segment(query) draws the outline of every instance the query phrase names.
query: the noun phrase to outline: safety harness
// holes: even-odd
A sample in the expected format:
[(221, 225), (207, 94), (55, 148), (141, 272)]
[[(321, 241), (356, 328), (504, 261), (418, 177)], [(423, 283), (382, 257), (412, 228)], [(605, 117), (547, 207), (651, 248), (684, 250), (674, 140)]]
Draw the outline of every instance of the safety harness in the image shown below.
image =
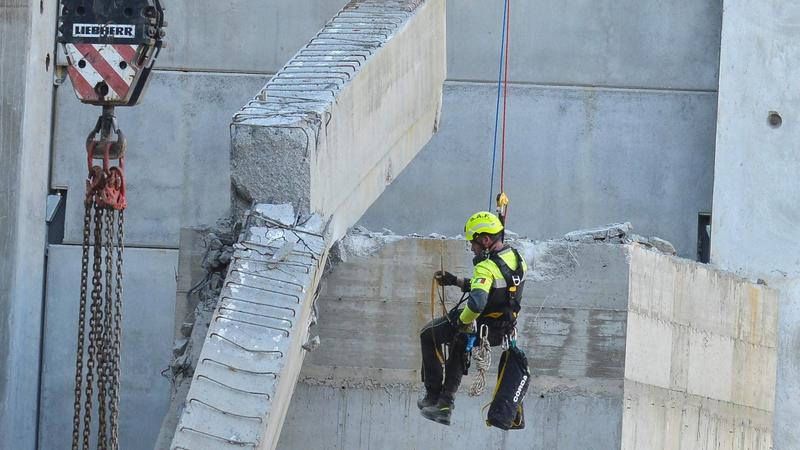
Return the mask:
[(506, 284), (505, 288), (491, 287), (487, 304), (478, 320), (481, 324), (486, 323), (490, 328), (500, 329), (506, 332), (511, 332), (516, 324), (516, 319), (521, 307), (521, 298), (524, 285), (524, 276), (523, 261), (517, 250), (510, 246), (500, 251), (510, 250), (515, 256), (517, 263), (517, 268), (512, 270), (504, 259), (500, 257), (500, 252), (491, 252), (487, 258), (497, 265)]

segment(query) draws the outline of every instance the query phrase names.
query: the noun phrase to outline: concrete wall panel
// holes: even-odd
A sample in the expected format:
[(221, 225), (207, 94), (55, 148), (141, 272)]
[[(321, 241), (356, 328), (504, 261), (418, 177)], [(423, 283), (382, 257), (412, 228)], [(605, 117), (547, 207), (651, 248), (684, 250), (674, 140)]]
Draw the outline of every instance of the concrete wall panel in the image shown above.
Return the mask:
[(622, 409), (620, 398), (578, 395), (569, 392), (540, 394), (534, 380), (525, 403), (526, 415), (526, 428), (521, 431), (505, 431), (486, 427), (481, 407), (490, 400), (488, 394), (478, 398), (458, 397), (451, 427), (446, 427), (421, 418), (416, 406), (418, 391), (401, 386), (370, 388), (299, 383), (289, 410), (278, 449), (339, 450), (362, 449), (415, 449), (452, 448), (455, 443), (468, 443), (469, 448), (542, 450), (563, 449), (610, 449), (619, 448), (620, 415), (608, 413)]
[[(125, 252), (123, 320), (120, 416), (120, 447), (133, 450), (152, 449), (169, 402), (169, 381), (159, 373), (170, 364), (174, 324), (177, 251), (127, 248)], [(41, 429), (39, 437), (39, 449), (68, 448), (71, 441), (75, 371), (81, 247), (77, 246), (50, 246), (44, 339), (45, 350), (43, 355)]]
[(630, 292), (625, 370), (625, 416), (623, 420), (623, 449), (653, 448), (668, 449), (692, 448), (701, 449), (770, 449), (772, 444), (773, 403), (775, 398), (776, 342), (778, 294), (776, 290), (753, 284), (730, 273), (722, 272), (706, 266), (630, 247)]
[[(527, 352), (534, 377), (526, 402), (528, 414), (526, 431), (500, 434), (485, 428), (476, 407), (488, 401), (463, 395), (473, 378), (465, 377), (450, 428), (424, 422), (413, 407), (420, 380), (417, 329), (429, 319), (428, 289), (431, 272), (442, 266), (457, 272), (469, 265), (469, 255), (458, 240), (403, 238), (383, 233), (348, 233), (334, 253), (343, 257), (325, 281), (319, 300), (320, 319), (313, 331), (321, 336), (321, 346), (306, 359), (279, 447), (340, 448), (437, 448), (457, 438), (488, 448), (639, 449), (769, 450), (771, 442), (777, 292), (712, 268), (631, 245), (516, 241), (532, 269), (527, 275), (523, 308), (518, 326), (521, 347)], [(309, 423), (321, 423), (312, 437), (303, 432)], [(706, 308), (694, 308), (689, 305), (708, 303)]]
[[(320, 319), (317, 332), (323, 337), (320, 351), (312, 353), (307, 364), (313, 366), (352, 366), (385, 370), (416, 371), (419, 367), (420, 355), (418, 331), (431, 319), (430, 302), (431, 275), (443, 262), (445, 269), (461, 276), (470, 276), (472, 270), (471, 257), (460, 240), (410, 239), (388, 243), (376, 254), (365, 257), (352, 257), (338, 266), (324, 282), (319, 301)], [(520, 244), (519, 248), (526, 256), (530, 267), (536, 267), (528, 275), (518, 329), (531, 363), (533, 373), (538, 376), (577, 379), (622, 379), (624, 369), (627, 274), (627, 264), (622, 246), (553, 244), (535, 249)], [(562, 255), (566, 256), (554, 277), (542, 280), (544, 270), (537, 267), (544, 260), (552, 263)], [(462, 295), (456, 288), (447, 291), (448, 304), (451, 308)], [(342, 246), (346, 249), (361, 241), (361, 235), (349, 235)], [(357, 324), (358, 333), (354, 333), (353, 324)], [(376, 237), (371, 243), (381, 242)]]
[(623, 414), (623, 429), (621, 450), (657, 449), (662, 450), (716, 450), (720, 449), (739, 450), (772, 450), (771, 428), (772, 418), (769, 412), (744, 407), (699, 396), (691, 396), (677, 391), (662, 389), (626, 380)]
[(49, 125), (53, 106), (54, 35), (52, 25), (55, 21), (56, 1), (29, 2), (18, 0), (0, 0), (0, 256), (0, 365), (0, 448), (31, 448), (35, 446), (40, 340), (45, 254), (47, 234), (45, 223), (49, 146), (51, 131)]
[[(519, 326), (520, 346), (527, 352), (534, 378), (526, 402), (526, 430), (506, 433), (485, 427), (480, 409), (489, 399), (489, 391), (493, 388), (499, 349), (495, 349), (486, 394), (475, 399), (465, 395), (474, 373), (463, 380), (452, 427), (442, 427), (422, 419), (415, 408), (420, 362), (418, 330), (430, 319), (431, 274), (443, 264), (445, 269), (466, 277), (471, 269), (471, 258), (461, 240), (422, 239), (373, 234), (349, 234), (335, 251), (344, 258), (326, 278), (318, 301), (319, 323), (311, 332), (320, 334), (321, 346), (306, 358), (278, 448), (443, 448), (458, 440), (480, 448), (565, 449), (612, 449), (620, 442), (622, 384), (625, 341), (625, 299), (627, 291), (627, 263), (623, 246), (569, 244), (562, 242), (534, 244), (518, 241), (517, 246), (533, 268), (528, 274)], [(446, 293), (451, 307), (461, 293), (452, 288)], [(312, 437), (308, 433), (309, 423), (318, 424)]]
[(347, 0), (237, 0), (222, 2), (210, 0), (187, 2), (170, 2), (166, 13), (169, 24), (166, 38), (167, 46), (158, 58), (158, 67), (184, 70), (221, 72), (274, 73), (330, 19), (345, 4)]
[[(570, 1), (545, 0), (537, 1), (512, 2), (511, 21), (509, 78), (514, 82), (563, 85), (580, 85), (705, 90), (716, 91), (722, 9), (722, 0), (671, 0), (655, 2), (643, 2), (635, 0)], [(503, 1), (491, 2), (477, 0), (450, 0), (448, 11), (448, 80), (494, 81), (498, 77)]]
[[(155, 71), (142, 105), (132, 108), (117, 108), (119, 125), (128, 137), (126, 164), (129, 209), (126, 215), (126, 243), (130, 245), (145, 245), (177, 248), (181, 227), (211, 224), (228, 214), (230, 194), (229, 165), (229, 126), (232, 114), (264, 84), (265, 77), (258, 75), (208, 74)], [(69, 188), (65, 237), (65, 243), (80, 243), (81, 237), (86, 169), (84, 142), (101, 109), (78, 103), (68, 81), (58, 91), (52, 186)]]
[[(697, 213), (710, 210), (714, 151), (715, 94), (701, 93), (511, 86), (509, 91), (506, 169), (506, 189), (511, 201), (509, 225), (512, 230), (535, 239), (557, 238), (572, 230), (613, 222), (631, 221), (637, 234), (656, 235), (671, 241), (682, 256), (693, 257), (696, 251)], [(389, 228), (398, 233), (463, 233), (463, 221), (475, 211), (489, 207), (489, 198), (496, 89), (492, 86), (467, 83), (446, 83), (441, 127), (428, 145), (365, 214), (360, 223), (370, 229)], [(495, 180), (497, 193), (499, 168)]]

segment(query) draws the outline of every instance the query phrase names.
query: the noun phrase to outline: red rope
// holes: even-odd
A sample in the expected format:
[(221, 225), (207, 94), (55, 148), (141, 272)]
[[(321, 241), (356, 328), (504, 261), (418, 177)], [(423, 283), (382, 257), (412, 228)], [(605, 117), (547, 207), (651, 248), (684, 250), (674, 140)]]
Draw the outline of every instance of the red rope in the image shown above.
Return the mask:
[(509, 42), (511, 17), (510, 0), (506, 0), (507, 15), (506, 28), (505, 55), (503, 89), (503, 105), (502, 128), (501, 153), (500, 167), (501, 171), (500, 176), (500, 193), (504, 192), (504, 169), (506, 140), (506, 122), (507, 100), (508, 76), (508, 72)]

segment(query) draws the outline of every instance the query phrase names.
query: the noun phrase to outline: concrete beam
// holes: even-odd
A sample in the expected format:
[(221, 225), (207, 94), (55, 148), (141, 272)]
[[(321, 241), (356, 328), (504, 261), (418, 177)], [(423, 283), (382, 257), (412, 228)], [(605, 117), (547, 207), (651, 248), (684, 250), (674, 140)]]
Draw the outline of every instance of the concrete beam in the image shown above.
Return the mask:
[(334, 241), (345, 232), (417, 153), (437, 129), (441, 101), (441, 88), (445, 75), (445, 4), (443, 0), (382, 2), (354, 0), (327, 24), (265, 87), (258, 95), (235, 116), (231, 131), (232, 141), (231, 169), (235, 204), (241, 211), (253, 202), (293, 203), (298, 210), (333, 218), (329, 230)]
[(315, 321), (314, 306), (318, 283), (327, 259), (327, 244), (323, 236), (325, 225), (317, 215), (300, 220), (290, 205), (258, 205), (246, 218), (246, 231), (236, 248), (220, 298), (206, 335), (181, 416), (170, 449), (232, 449), (244, 447), (267, 449), (275, 448), (303, 361), (311, 323)]

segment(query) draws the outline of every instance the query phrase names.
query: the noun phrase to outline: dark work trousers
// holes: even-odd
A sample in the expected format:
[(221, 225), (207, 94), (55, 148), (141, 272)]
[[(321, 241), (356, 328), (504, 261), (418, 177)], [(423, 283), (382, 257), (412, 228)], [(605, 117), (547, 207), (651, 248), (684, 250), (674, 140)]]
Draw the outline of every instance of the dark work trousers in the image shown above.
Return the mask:
[[(420, 338), (422, 358), (422, 379), (428, 392), (453, 398), (461, 382), (463, 374), (463, 356), (466, 346), (466, 340), (463, 334), (459, 334), (456, 328), (452, 326), (446, 317), (441, 317), (426, 324), (420, 332)], [(443, 367), (436, 355), (437, 347), (441, 356), (445, 355), (443, 348), (445, 344), (449, 345), (449, 357), (444, 366), (444, 381), (443, 377)]]
[[(422, 379), (428, 392), (454, 397), (460, 385), (463, 374), (463, 358), (466, 347), (466, 335), (458, 333), (457, 329), (449, 322), (447, 317), (441, 317), (425, 324), (420, 333), (420, 338), (422, 358)], [(488, 339), (490, 346), (494, 347), (501, 344), (505, 335), (509, 335), (514, 328), (515, 323), (505, 323), (498, 327), (496, 323), (486, 323), (489, 327)], [(441, 357), (446, 354), (443, 350), (444, 344), (449, 346), (448, 358), (444, 366), (444, 378), (442, 365), (437, 357), (435, 352), (438, 347)], [(485, 323), (482, 319), (478, 319), (478, 329)], [(480, 346), (480, 339), (475, 345)], [(461, 309), (455, 314), (459, 315)]]

